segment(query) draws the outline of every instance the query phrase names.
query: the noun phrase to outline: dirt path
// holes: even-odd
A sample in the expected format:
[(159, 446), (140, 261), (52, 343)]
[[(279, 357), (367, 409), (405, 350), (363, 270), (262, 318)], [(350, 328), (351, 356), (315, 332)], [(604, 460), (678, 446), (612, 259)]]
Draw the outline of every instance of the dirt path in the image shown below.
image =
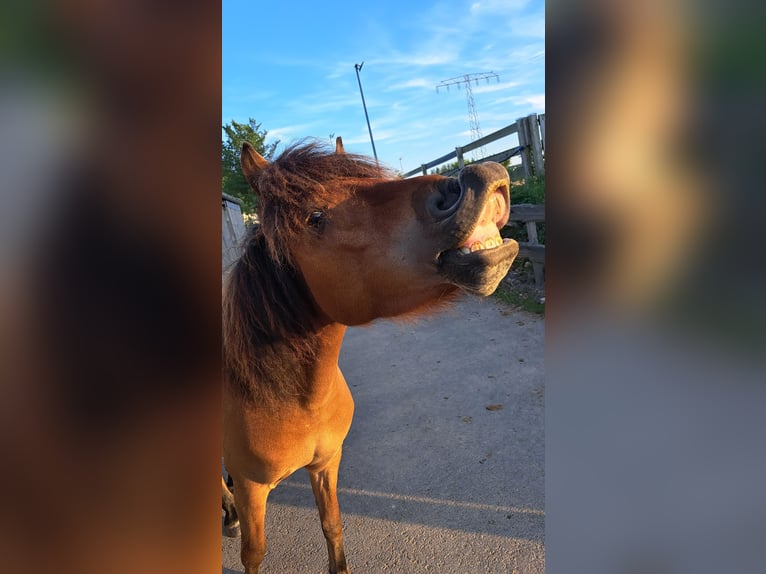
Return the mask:
[[(544, 378), (543, 355), (544, 326), (542, 317), (511, 309), (494, 299), (462, 298), (450, 311), (413, 323), (380, 322), (347, 331), (340, 364), (357, 402), (354, 422), (345, 444), (340, 473), (339, 498), (344, 517), (345, 548), (351, 570), (357, 574), (385, 572), (458, 574), (479, 573), (542, 574), (545, 570), (544, 547)], [(300, 471), (281, 484), (270, 496), (267, 517), (268, 552), (262, 568), (263, 574), (326, 573), (326, 549), (306, 472)], [(239, 557), (239, 539), (223, 539), (223, 573), (243, 572)]]

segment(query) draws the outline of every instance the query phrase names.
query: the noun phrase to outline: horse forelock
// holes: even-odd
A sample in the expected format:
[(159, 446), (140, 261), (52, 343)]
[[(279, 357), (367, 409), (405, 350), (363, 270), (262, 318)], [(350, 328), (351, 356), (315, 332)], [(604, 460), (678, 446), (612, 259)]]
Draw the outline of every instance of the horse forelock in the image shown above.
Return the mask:
[(257, 184), (260, 201), (259, 217), (269, 251), (276, 261), (291, 262), (289, 246), (292, 240), (305, 226), (307, 217), (313, 210), (321, 210), (329, 205), (338, 203), (353, 194), (354, 182), (360, 179), (395, 179), (395, 174), (369, 157), (345, 153), (339, 154), (321, 142), (314, 140), (305, 140), (289, 147), (275, 160), (261, 172)]

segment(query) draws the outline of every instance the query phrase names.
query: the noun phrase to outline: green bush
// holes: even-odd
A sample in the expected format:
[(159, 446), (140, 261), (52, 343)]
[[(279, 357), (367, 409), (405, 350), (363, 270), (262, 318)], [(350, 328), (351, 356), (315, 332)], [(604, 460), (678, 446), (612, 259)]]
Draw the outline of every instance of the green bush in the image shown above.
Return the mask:
[(545, 204), (545, 177), (544, 176), (534, 176), (529, 178), (520, 185), (512, 185), (511, 194), (511, 199), (513, 204), (529, 203), (534, 204)]

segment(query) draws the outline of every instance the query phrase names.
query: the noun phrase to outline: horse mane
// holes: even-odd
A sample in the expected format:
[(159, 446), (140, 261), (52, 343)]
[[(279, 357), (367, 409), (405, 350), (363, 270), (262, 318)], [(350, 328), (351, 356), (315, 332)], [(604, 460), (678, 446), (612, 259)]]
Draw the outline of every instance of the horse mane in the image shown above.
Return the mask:
[(308, 370), (318, 351), (317, 340), (314, 336), (316, 310), (308, 288), (297, 270), (293, 266), (277, 264), (270, 255), (262, 228), (258, 226), (250, 232), (244, 253), (231, 269), (225, 284), (223, 296), (223, 360), (225, 380), (243, 398), (261, 404), (270, 404), (290, 398), (299, 398), (305, 390), (301, 385), (307, 381)]
[(395, 179), (397, 175), (367, 156), (336, 152), (318, 140), (305, 139), (287, 147), (281, 155), (262, 171), (256, 181), (250, 181), (260, 198), (259, 217), (262, 226), (266, 233), (266, 244), (273, 259), (278, 262), (291, 262), (289, 243), (304, 227), (308, 215), (315, 210), (321, 210), (332, 204), (336, 204), (350, 196), (355, 188), (353, 180), (375, 178)]
[(318, 350), (317, 327), (317, 310), (312, 296), (290, 253), (290, 242), (305, 228), (307, 215), (353, 195), (355, 180), (372, 178), (396, 178), (393, 173), (368, 157), (336, 152), (317, 140), (303, 140), (285, 149), (279, 157), (262, 170), (256, 180), (250, 181), (260, 198), (259, 217), (261, 223), (249, 231), (244, 242), (242, 255), (231, 269), (224, 288), (223, 301), (223, 358), (225, 379), (244, 399), (264, 404), (299, 398), (304, 395)]

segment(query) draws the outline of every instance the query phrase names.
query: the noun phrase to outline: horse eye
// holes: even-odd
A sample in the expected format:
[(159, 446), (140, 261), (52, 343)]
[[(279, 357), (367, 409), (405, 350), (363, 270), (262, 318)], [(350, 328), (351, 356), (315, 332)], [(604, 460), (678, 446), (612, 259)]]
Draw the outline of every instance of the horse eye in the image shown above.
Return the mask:
[(313, 211), (307, 218), (306, 222), (308, 226), (313, 227), (319, 227), (323, 221), (324, 217), (324, 213), (320, 211)]

